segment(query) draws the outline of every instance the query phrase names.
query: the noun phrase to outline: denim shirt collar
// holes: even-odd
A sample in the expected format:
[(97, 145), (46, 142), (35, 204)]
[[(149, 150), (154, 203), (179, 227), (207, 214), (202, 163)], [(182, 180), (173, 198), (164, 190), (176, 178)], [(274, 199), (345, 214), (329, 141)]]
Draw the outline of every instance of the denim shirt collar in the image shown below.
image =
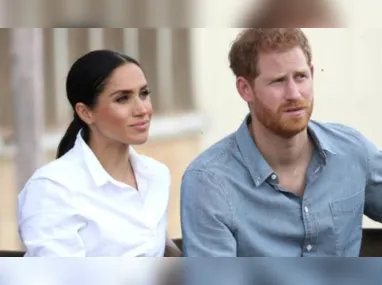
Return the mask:
[[(257, 187), (266, 181), (274, 172), (260, 152), (251, 136), (248, 127), (252, 117), (248, 114), (235, 134), (236, 141), (244, 162), (251, 175), (254, 182)], [(314, 141), (319, 152), (322, 155), (325, 165), (330, 154), (336, 154), (333, 146), (325, 135), (325, 134), (314, 121), (310, 121), (308, 125), (308, 131)]]

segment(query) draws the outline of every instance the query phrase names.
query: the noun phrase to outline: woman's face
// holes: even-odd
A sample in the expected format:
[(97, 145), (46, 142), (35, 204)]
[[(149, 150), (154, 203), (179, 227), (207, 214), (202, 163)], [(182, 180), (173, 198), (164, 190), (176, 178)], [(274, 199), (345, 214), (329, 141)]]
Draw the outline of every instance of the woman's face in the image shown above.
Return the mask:
[(140, 67), (131, 63), (127, 63), (115, 69), (108, 80), (102, 93), (98, 96), (96, 106), (89, 112), (92, 122), (90, 126), (94, 136), (102, 136), (109, 140), (129, 145), (138, 145), (146, 142), (148, 138), (150, 123), (152, 116), (152, 106), (150, 98), (150, 91), (147, 85), (146, 77)]

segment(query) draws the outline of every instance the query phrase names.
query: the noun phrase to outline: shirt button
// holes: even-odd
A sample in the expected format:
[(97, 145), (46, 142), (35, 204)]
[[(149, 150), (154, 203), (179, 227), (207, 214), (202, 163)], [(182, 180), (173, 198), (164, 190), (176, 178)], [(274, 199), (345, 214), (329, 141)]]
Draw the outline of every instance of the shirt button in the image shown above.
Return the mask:
[(256, 178), (255, 182), (256, 186), (259, 186), (260, 182), (260, 178)]
[(272, 180), (276, 180), (277, 177), (276, 174), (272, 174), (271, 177)]
[(309, 211), (308, 207), (306, 206), (305, 205), (304, 210), (307, 214)]
[(307, 245), (306, 249), (309, 251), (313, 250), (312, 249), (312, 245), (308, 244), (310, 245)]

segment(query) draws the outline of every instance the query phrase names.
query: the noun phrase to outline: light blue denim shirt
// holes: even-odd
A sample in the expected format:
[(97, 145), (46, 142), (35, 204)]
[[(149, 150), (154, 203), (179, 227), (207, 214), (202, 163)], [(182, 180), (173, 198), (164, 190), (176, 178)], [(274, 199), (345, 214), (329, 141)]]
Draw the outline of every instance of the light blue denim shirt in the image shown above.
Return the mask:
[(181, 190), (181, 218), (184, 255), (190, 257), (202, 256), (217, 257), (261, 257), (265, 256), (272, 257), (359, 256), (362, 235), (362, 219), (364, 213), (373, 220), (382, 221), (382, 153), (369, 141), (354, 129), (338, 124), (321, 123), (311, 120), (307, 129), (316, 144), (316, 149), (308, 170), (306, 187), (303, 197), (298, 197), (282, 189), (278, 184), (278, 179), (257, 148), (249, 133), (248, 127), (249, 117), (248, 115), (237, 131), (218, 142), (205, 151), (190, 164), (183, 176)]

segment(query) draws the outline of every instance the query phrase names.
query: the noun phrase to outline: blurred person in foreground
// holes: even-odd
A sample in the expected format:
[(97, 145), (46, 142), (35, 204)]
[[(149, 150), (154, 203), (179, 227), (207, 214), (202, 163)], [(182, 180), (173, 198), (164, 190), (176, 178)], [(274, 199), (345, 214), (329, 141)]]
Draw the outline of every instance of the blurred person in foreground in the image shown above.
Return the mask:
[(245, 16), (240, 15), (239, 27), (256, 28), (271, 28), (282, 27), (295, 28), (299, 27), (308, 28), (336, 28), (344, 26), (344, 20), (338, 9), (333, 1), (317, 0), (263, 0), (256, 4), (253, 4), (254, 9), (248, 9), (244, 12)]
[(171, 180), (169, 170), (164, 164), (136, 152), (132, 145), (140, 145), (147, 142), (152, 114), (151, 93), (145, 74), (137, 61), (129, 56), (109, 50), (97, 50), (88, 53), (75, 61), (68, 74), (66, 84), (67, 97), (74, 111), (74, 117), (59, 145), (56, 160), (38, 169), (28, 181), (18, 197), (18, 224), (21, 238), (26, 248), (26, 256), (33, 257), (114, 257), (125, 256), (129, 257), (144, 256), (150, 257), (179, 256), (180, 252), (172, 241), (166, 237), (168, 203)]
[(359, 132), (347, 126), (335, 123), (323, 123), (311, 120), (314, 102), (312, 52), (307, 38), (301, 29), (293, 28), (245, 29), (234, 42), (229, 53), (230, 67), (236, 77), (236, 88), (242, 99), (249, 104), (249, 112), (238, 130), (210, 147), (192, 162), (184, 173), (181, 192), (181, 215), (183, 238), (183, 248), (185, 256), (205, 256), (220, 257), (227, 256), (278, 257), (359, 256), (361, 242), (363, 213), (375, 221), (382, 222), (382, 153)]

